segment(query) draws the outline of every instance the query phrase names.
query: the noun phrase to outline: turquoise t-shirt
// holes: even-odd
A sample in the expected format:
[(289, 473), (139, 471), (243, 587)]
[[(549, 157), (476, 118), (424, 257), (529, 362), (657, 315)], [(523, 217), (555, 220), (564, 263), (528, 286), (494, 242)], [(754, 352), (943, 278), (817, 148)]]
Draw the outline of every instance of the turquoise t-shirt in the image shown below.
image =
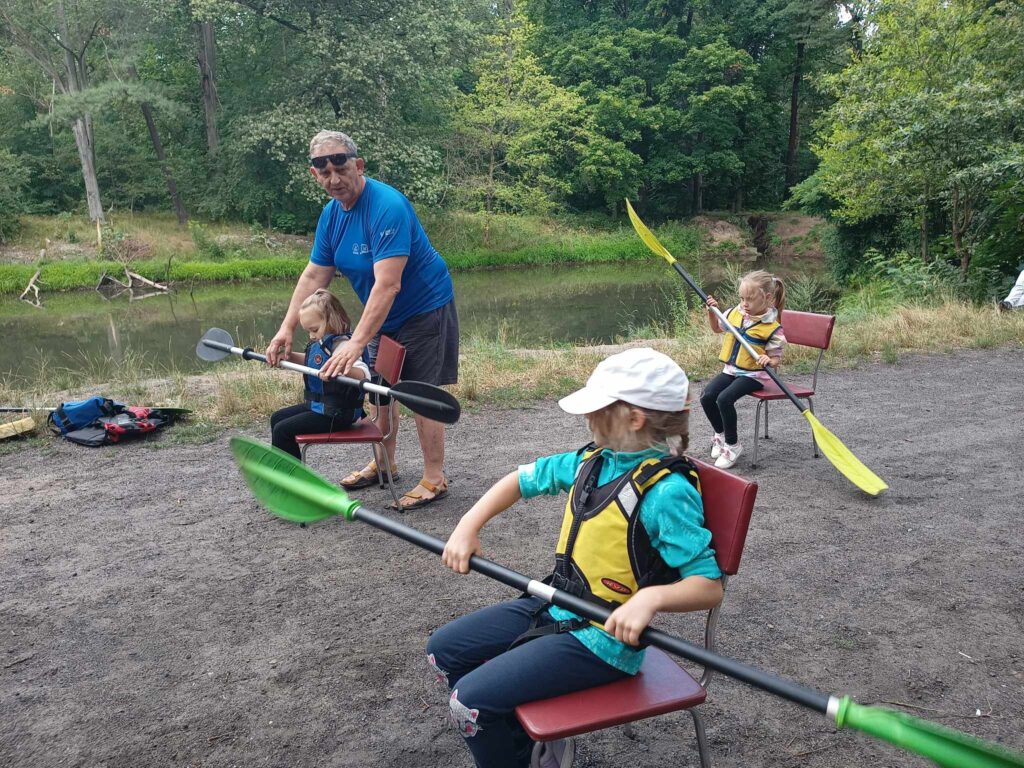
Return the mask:
[[(722, 577), (710, 545), (711, 533), (703, 525), (703, 507), (700, 495), (685, 477), (673, 473), (655, 484), (642, 498), (639, 511), (640, 521), (648, 533), (651, 543), (668, 566), (678, 569), (681, 578), (698, 575), (713, 579)], [(520, 490), (524, 498), (568, 492), (573, 483), (582, 455), (576, 451), (537, 459), (534, 463), (520, 466), (518, 474)], [(590, 625), (573, 632), (574, 636), (593, 653), (609, 664), (629, 674), (635, 674), (643, 662), (643, 650), (624, 644), (600, 628)], [(604, 484), (634, 469), (645, 460), (652, 458), (664, 458), (665, 454), (653, 448), (637, 452), (618, 452), (602, 448), (603, 461), (598, 478), (598, 484)], [(567, 610), (551, 605), (548, 610), (555, 620), (581, 618)]]
[(333, 198), (325, 207), (318, 222), (310, 260), (316, 266), (334, 266), (350, 283), (357, 296), (365, 306), (375, 281), (373, 269), (375, 263), (388, 258), (407, 256), (408, 260), (402, 274), (401, 288), (381, 329), (385, 332), (396, 331), (410, 318), (445, 306), (454, 299), (453, 284), (446, 264), (431, 244), (408, 199), (392, 186), (366, 177), (365, 186), (355, 205), (348, 212)]

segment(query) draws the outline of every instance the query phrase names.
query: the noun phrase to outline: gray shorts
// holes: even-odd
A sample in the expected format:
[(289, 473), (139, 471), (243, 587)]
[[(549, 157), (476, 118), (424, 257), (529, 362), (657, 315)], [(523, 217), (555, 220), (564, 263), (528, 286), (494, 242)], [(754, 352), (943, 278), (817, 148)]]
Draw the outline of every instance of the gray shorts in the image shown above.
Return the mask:
[[(401, 327), (386, 334), (406, 348), (406, 356), (401, 376), (402, 380), (413, 380), (435, 385), (457, 384), (459, 349), (459, 323), (454, 299), (447, 304), (435, 310), (409, 318)], [(371, 369), (375, 363), (380, 333), (367, 346)]]

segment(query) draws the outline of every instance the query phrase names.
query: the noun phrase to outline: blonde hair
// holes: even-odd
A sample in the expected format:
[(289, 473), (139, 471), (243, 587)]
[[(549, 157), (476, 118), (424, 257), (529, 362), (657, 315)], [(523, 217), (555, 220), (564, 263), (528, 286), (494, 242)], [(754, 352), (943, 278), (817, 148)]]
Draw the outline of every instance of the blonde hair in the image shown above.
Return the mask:
[(785, 286), (782, 280), (776, 276), (764, 270), (755, 270), (741, 277), (739, 281), (740, 286), (744, 283), (750, 283), (762, 291), (767, 297), (780, 316), (784, 308), (786, 292)]
[[(640, 450), (653, 447), (666, 450), (675, 455), (681, 455), (689, 446), (689, 409), (671, 412), (654, 410), (633, 405), (620, 400), (606, 407), (588, 415), (588, 421), (595, 438), (601, 437), (614, 443), (621, 449)], [(627, 427), (629, 413), (634, 408), (645, 415), (645, 424), (639, 432), (633, 432)]]
[(312, 308), (318, 311), (325, 322), (325, 329), (328, 334), (339, 334), (349, 332), (351, 323), (349, 318), (338, 298), (324, 288), (316, 290), (302, 302), (300, 309)]

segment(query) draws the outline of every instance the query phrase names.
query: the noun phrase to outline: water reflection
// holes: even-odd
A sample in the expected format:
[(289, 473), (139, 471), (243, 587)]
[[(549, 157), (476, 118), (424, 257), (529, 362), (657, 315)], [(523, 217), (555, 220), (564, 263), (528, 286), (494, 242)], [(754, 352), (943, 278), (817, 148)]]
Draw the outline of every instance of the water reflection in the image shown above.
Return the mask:
[[(173, 293), (152, 295), (134, 302), (124, 295), (106, 300), (93, 291), (46, 296), (42, 310), (13, 299), (0, 300), (0, 332), (16, 343), (0, 346), (0, 374), (30, 376), (38, 364), (91, 372), (98, 365), (136, 365), (160, 372), (196, 372), (209, 367), (194, 356), (195, 342), (211, 326), (226, 328), (240, 344), (256, 346), (274, 334), (287, 307), (294, 280), (180, 288)], [(478, 336), (522, 347), (543, 346), (558, 343), (611, 342), (637, 327), (665, 319), (679, 284), (658, 263), (644, 264), (543, 267), (455, 274), (456, 292), (463, 337)], [(337, 278), (332, 286), (354, 319), (362, 308), (345, 281)]]

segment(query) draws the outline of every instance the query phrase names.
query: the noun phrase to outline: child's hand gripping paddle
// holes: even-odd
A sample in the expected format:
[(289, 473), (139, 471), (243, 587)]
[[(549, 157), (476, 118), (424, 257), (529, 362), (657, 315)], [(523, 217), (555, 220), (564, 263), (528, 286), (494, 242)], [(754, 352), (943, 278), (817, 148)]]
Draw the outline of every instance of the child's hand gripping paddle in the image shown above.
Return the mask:
[[(713, 669), (825, 715), (839, 727), (854, 728), (929, 759), (944, 768), (1024, 768), (1024, 755), (979, 738), (892, 710), (856, 704), (848, 697), (831, 696), (767, 673), (655, 629), (648, 628), (641, 634), (641, 641)], [(442, 541), (389, 518), (362, 508), (360, 503), (289, 455), (253, 439), (237, 437), (231, 439), (231, 449), (254, 495), (273, 514), (294, 522), (313, 522), (337, 515), (364, 522), (438, 555), (445, 549)], [(612, 611), (474, 555), (469, 563), (471, 569), (500, 582), (603, 624)]]
[[(776, 384), (805, 417), (810, 424), (816, 441), (822, 452), (838, 470), (860, 489), (873, 496), (877, 495), (888, 488), (887, 484), (862, 463), (844, 444), (819, 421), (806, 405), (802, 403), (782, 381), (771, 367), (763, 368)], [(651, 251), (665, 259), (706, 304), (708, 296), (640, 219), (627, 199), (626, 204), (628, 214), (636, 232)], [(751, 356), (756, 359), (759, 355), (738, 330), (729, 323), (725, 315), (716, 307), (708, 306), (724, 329), (730, 332)]]
[[(460, 405), (455, 397), (439, 387), (418, 381), (400, 381), (390, 388), (367, 381), (337, 375), (333, 380), (343, 385), (355, 387), (363, 391), (390, 396), (414, 413), (445, 424), (453, 424), (458, 421), (461, 411)], [(230, 354), (238, 355), (247, 360), (267, 361), (266, 356), (245, 348), (236, 347), (229, 333), (219, 328), (212, 328), (197, 342), (196, 353), (202, 360), (218, 361)], [(314, 376), (319, 375), (319, 370), (287, 361), (280, 361), (279, 367)]]

